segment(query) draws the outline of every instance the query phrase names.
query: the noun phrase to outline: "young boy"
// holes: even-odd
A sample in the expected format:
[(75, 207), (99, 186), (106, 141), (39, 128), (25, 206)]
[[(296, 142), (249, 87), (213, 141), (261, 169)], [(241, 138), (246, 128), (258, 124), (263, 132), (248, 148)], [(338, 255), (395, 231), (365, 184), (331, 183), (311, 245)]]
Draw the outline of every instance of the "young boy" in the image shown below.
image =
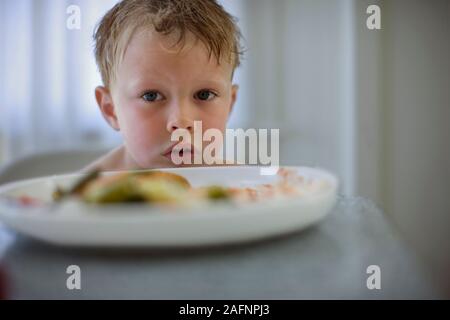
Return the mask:
[(175, 166), (171, 156), (173, 152), (189, 152), (193, 155), (200, 147), (191, 145), (181, 145), (171, 140), (171, 133), (178, 129), (193, 131), (194, 121), (201, 121), (203, 131), (213, 127), (223, 132), (236, 99), (238, 87), (232, 84), (233, 72), (240, 64), (240, 33), (234, 19), (214, 0), (123, 0), (112, 8), (102, 19), (95, 33), (96, 49), (96, 60), (101, 73), (104, 86), (97, 87), (95, 91), (96, 100), (104, 118), (113, 129), (121, 132), (124, 143), (82, 170), (97, 168), (106, 171), (169, 167)]

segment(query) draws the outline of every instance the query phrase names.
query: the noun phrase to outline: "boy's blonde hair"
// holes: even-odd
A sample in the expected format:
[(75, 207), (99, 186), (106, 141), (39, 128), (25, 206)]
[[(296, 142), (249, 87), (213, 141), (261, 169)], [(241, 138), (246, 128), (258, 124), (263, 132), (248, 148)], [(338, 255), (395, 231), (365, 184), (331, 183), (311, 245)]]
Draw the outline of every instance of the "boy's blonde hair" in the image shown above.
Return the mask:
[(232, 64), (233, 70), (239, 66), (242, 52), (240, 44), (241, 34), (234, 17), (228, 13), (214, 0), (123, 0), (114, 6), (101, 20), (94, 33), (96, 60), (105, 86), (109, 87), (114, 80), (116, 69), (122, 59), (129, 41), (136, 30), (143, 27), (153, 27), (153, 30), (164, 35), (176, 34), (179, 38), (175, 45), (181, 44), (181, 49), (185, 44), (187, 33), (191, 33), (207, 47), (210, 58), (213, 54), (219, 64), (223, 57)]

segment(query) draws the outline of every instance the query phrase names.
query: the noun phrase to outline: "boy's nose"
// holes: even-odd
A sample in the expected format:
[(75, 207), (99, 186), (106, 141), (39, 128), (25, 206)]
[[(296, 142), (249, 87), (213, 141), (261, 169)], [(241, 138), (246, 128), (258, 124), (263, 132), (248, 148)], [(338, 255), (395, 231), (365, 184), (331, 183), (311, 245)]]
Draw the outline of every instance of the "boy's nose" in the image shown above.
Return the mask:
[(191, 132), (193, 131), (193, 125), (189, 124), (187, 124), (185, 125), (180, 122), (178, 122), (173, 124), (172, 124), (168, 126), (168, 131), (171, 133), (176, 130), (179, 129), (185, 129)]
[(181, 112), (181, 111), (178, 107), (177, 110), (172, 110), (167, 123), (167, 130), (171, 133), (174, 131), (178, 129), (185, 129), (189, 131), (189, 132), (193, 132), (193, 128), (194, 122), (193, 117), (186, 112)]

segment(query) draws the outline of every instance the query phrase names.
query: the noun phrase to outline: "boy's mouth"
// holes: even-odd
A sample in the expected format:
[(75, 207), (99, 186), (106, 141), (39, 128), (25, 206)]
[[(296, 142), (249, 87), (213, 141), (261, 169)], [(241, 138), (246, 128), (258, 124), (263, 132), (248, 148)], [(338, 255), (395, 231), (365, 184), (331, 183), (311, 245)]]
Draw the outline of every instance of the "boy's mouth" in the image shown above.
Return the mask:
[(164, 151), (162, 155), (168, 159), (173, 163), (172, 156), (173, 153), (176, 153), (182, 158), (188, 154), (191, 156), (189, 158), (192, 164), (194, 161), (194, 156), (197, 152), (195, 148), (192, 144), (188, 144), (182, 143), (177, 142), (170, 147), (165, 151)]

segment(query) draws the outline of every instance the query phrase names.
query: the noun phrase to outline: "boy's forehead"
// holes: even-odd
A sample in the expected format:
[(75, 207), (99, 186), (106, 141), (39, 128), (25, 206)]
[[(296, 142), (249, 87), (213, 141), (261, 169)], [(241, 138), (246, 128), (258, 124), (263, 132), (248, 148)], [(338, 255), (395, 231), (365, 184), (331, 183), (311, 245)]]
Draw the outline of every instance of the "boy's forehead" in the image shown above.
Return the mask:
[(149, 72), (163, 76), (167, 72), (171, 74), (175, 73), (179, 74), (190, 73), (185, 76), (192, 76), (199, 75), (220, 80), (223, 78), (227, 78), (231, 79), (233, 68), (232, 64), (224, 60), (219, 63), (214, 55), (209, 54), (208, 50), (204, 44), (196, 39), (192, 34), (187, 34), (184, 42), (178, 43), (178, 34), (163, 35), (151, 30), (146, 29), (135, 32), (132, 36), (125, 50), (122, 62), (119, 68), (120, 73), (144, 73)]

